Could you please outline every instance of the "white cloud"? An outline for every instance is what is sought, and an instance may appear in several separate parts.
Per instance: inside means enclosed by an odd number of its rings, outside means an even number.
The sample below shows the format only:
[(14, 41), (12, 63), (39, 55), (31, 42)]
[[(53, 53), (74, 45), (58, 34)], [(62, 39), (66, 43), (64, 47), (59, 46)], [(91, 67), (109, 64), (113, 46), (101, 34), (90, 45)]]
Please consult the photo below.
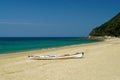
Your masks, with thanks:
[(25, 25), (31, 25), (33, 23), (26, 23), (22, 22), (24, 23), (20, 22), (0, 22), (0, 24), (14, 24)]

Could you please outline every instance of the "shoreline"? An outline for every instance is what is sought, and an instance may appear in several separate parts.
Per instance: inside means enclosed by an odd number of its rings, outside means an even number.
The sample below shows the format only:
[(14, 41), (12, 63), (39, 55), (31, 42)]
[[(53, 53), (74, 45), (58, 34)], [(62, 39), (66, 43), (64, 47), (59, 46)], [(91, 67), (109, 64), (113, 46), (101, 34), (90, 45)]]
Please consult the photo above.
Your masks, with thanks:
[[(6, 41), (7, 39), (5, 39), (5, 43), (3, 40), (3, 44), (2, 44), (1, 44), (0, 48), (1, 46), (0, 54), (6, 54), (13, 53), (22, 52), (35, 50), (39, 50), (53, 48), (67, 46), (75, 45), (84, 44), (96, 42), (98, 42), (101, 40), (91, 40), (84, 38), (59, 38), (53, 39), (55, 38), (49, 38), (49, 39), (48, 41), (46, 37), (45, 41), (43, 41), (44, 39), (43, 37), (43, 40), (39, 38), (30, 38), (32, 39), (29, 38), (8, 38), (8, 40), (12, 40), (10, 42), (8, 41), (9, 42)], [(27, 44), (26, 40), (34, 40), (30, 42), (33, 42), (34, 42), (34, 44), (30, 44), (30, 43), (29, 41)], [(14, 42), (12, 41), (15, 39), (16, 42), (18, 43), (20, 42), (20, 44), (17, 44)], [(70, 39), (70, 41), (66, 42), (64, 41), (68, 40)], [(38, 41), (36, 44), (35, 41), (35, 40), (39, 40)], [(52, 39), (54, 42), (53, 44), (51, 41)], [(60, 39), (60, 43), (59, 45), (59, 40), (57, 39)], [(21, 40), (23, 39), (23, 43), (21, 43), (22, 41)], [(6, 44), (5, 46), (6, 42), (8, 43), (7, 46)], [(20, 39), (20, 41), (18, 42), (17, 41)], [(13, 45), (10, 45), (8, 44), (12, 44)], [(3, 39), (4, 40), (4, 38), (0, 38)], [(40, 43), (43, 42), (43, 44)], [(24, 42), (25, 40), (25, 44)], [(57, 41), (57, 45), (56, 43)], [(2, 40), (1, 42), (2, 43)], [(74, 42), (71, 42), (72, 41)], [(22, 44), (24, 45), (21, 45)]]
[[(53, 50), (66, 48), (80, 46), (89, 44), (102, 42), (105, 40), (99, 40), (101, 41), (87, 43), (78, 44), (70, 45), (60, 46), (47, 48), (35, 49), (28, 50), (24, 50), (12, 52), (0, 53), (0, 55), (6, 55), (15, 54), (28, 52), (35, 51), (49, 51)], [(93, 39), (92, 39), (90, 40), (95, 40)]]
[[(67, 46), (49, 49), (40, 50), (36, 50), (21, 52), (6, 54), (1, 54), (0, 57), (0, 74), (1, 80), (28, 80), (26, 79), (33, 80), (75, 80), (80, 80), (78, 79), (87, 80), (118, 80), (120, 79), (119, 74), (120, 76), (120, 72), (119, 68), (120, 66), (119, 62), (120, 58), (119, 59), (120, 53), (119, 46), (120, 48), (120, 39), (108, 39), (101, 42), (97, 42), (93, 43), (76, 45)], [(30, 54), (33, 55), (59, 55), (67, 53), (73, 54), (71, 53), (75, 53), (77, 52), (83, 52), (85, 53), (85, 57), (81, 59), (72, 59), (54, 60), (30, 60), (26, 57)]]

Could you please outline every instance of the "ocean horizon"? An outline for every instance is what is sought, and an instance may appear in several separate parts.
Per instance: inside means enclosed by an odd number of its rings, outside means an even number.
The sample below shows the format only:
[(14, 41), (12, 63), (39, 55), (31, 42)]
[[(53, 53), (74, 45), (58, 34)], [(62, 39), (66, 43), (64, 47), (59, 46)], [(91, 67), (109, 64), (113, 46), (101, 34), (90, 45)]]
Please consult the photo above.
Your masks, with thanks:
[(26, 51), (40, 49), (44, 49), (58, 47), (73, 45), (82, 44), (97, 42), (100, 40), (90, 40), (85, 37), (0, 37), (0, 54), (12, 53), (15, 52)]

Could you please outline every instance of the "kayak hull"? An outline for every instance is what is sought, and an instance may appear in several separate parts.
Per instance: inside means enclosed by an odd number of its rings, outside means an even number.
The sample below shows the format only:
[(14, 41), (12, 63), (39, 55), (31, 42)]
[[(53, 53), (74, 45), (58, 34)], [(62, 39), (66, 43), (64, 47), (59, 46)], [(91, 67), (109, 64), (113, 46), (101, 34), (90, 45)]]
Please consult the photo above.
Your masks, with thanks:
[(41, 56), (29, 56), (28, 55), (29, 59), (34, 60), (48, 60), (61, 59), (76, 59), (83, 58), (84, 54), (85, 53), (81, 53), (77, 54), (68, 56), (59, 56), (53, 55)]

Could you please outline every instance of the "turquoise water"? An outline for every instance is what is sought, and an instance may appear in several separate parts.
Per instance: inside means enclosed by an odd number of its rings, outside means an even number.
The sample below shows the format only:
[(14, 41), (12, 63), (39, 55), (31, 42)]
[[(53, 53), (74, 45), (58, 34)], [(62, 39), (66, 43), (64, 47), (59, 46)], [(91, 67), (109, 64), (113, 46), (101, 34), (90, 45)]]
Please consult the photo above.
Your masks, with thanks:
[(98, 40), (90, 40), (83, 38), (72, 38), (74, 37), (70, 38), (72, 37), (67, 38), (69, 37), (65, 38), (66, 37), (62, 38), (64, 37), (60, 38), (59, 37), (57, 38), (49, 38), (51, 37), (41, 38), (43, 37), (35, 38), (30, 37), (28, 38), (19, 38), (21, 37), (17, 38), (14, 37), (10, 38), (0, 38), (0, 54), (14, 52), (23, 51), (36, 49), (40, 49), (49, 48), (56, 47), (65, 46), (77, 44), (83, 44), (87, 43), (98, 42)]

